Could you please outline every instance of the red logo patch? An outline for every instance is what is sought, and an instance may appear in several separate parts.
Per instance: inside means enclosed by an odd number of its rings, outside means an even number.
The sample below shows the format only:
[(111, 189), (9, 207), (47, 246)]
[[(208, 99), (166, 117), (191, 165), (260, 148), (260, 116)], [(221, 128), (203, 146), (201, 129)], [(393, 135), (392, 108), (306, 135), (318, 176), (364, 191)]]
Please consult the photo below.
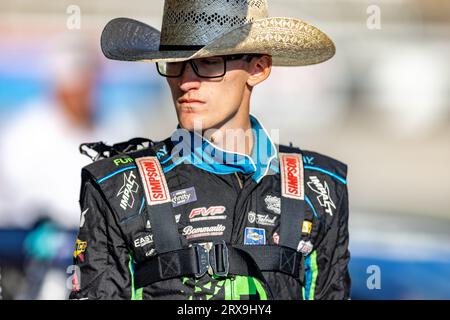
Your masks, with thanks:
[(170, 196), (165, 177), (163, 171), (159, 162), (156, 157), (145, 157), (136, 159), (136, 163), (138, 167), (144, 186), (147, 201), (149, 205), (154, 205), (164, 203), (170, 201)]
[(282, 184), (282, 196), (295, 199), (302, 200), (304, 199), (303, 172), (303, 165), (301, 155), (295, 154), (280, 154), (280, 158), (281, 160), (280, 164)]

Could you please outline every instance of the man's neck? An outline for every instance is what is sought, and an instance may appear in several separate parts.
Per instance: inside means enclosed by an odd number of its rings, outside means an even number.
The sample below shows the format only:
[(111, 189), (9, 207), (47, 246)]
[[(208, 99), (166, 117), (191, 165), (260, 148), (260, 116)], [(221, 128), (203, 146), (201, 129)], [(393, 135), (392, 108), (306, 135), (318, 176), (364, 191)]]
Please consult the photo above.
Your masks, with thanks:
[(249, 113), (245, 109), (239, 113), (239, 112), (219, 127), (214, 130), (208, 130), (211, 134), (205, 134), (205, 138), (211, 141), (216, 146), (224, 150), (231, 152), (251, 155), (254, 142), (254, 140)]

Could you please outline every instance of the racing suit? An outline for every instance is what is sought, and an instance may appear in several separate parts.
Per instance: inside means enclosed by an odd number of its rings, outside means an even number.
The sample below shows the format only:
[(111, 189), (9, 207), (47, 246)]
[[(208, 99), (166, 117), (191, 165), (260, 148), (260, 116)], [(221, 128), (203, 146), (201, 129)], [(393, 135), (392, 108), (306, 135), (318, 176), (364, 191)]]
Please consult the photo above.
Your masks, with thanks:
[[(74, 253), (74, 263), (78, 271), (74, 273), (71, 299), (303, 299), (350, 299), (348, 212), (348, 200), (345, 164), (320, 154), (280, 145), (276, 146), (256, 118), (250, 116), (254, 137), (254, 147), (251, 156), (228, 152), (219, 148), (201, 137), (201, 142), (182, 149), (196, 133), (186, 132), (137, 150), (120, 152), (96, 161), (82, 169), (82, 184), (80, 196), (81, 216), (80, 227)], [(221, 240), (227, 245), (239, 244), (243, 248), (258, 246), (276, 247), (285, 240), (280, 227), (283, 215), (289, 216), (283, 206), (282, 155), (301, 155), (303, 173), (299, 186), (304, 192), (304, 220), (292, 223), (291, 235), (301, 234), (301, 240), (297, 249), (303, 258), (296, 260), (298, 277), (275, 270), (243, 275), (208, 272), (195, 276), (166, 277), (157, 281), (137, 283), (136, 270), (159, 254), (155, 236), (156, 228), (149, 212), (153, 210), (149, 205), (148, 190), (138, 165), (138, 158), (153, 155), (161, 169), (165, 186), (170, 194), (170, 206), (160, 212), (167, 221), (173, 220), (183, 249), (199, 243), (203, 246)], [(160, 260), (146, 275), (151, 276), (160, 265), (162, 272), (173, 272), (174, 266), (163, 265)], [(182, 274), (180, 266), (173, 274)], [(157, 228), (167, 228), (164, 223)]]

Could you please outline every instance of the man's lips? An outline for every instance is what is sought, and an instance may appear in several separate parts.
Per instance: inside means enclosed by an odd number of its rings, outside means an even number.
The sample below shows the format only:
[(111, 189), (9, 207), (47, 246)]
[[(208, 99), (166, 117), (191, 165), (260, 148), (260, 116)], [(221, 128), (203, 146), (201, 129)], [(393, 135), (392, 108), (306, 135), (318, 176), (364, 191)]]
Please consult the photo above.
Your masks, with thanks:
[(178, 103), (181, 104), (186, 104), (199, 103), (203, 104), (206, 102), (196, 99), (186, 99), (182, 98), (184, 99), (178, 99)]

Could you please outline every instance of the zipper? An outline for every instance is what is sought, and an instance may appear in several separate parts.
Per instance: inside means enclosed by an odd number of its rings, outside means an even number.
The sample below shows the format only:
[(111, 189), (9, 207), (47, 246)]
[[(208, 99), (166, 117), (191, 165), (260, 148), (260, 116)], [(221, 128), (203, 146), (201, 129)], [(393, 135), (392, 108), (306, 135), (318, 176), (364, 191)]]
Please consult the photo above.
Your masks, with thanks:
[(241, 190), (243, 189), (243, 186), (242, 181), (237, 172), (235, 172), (235, 175), (237, 179)]

